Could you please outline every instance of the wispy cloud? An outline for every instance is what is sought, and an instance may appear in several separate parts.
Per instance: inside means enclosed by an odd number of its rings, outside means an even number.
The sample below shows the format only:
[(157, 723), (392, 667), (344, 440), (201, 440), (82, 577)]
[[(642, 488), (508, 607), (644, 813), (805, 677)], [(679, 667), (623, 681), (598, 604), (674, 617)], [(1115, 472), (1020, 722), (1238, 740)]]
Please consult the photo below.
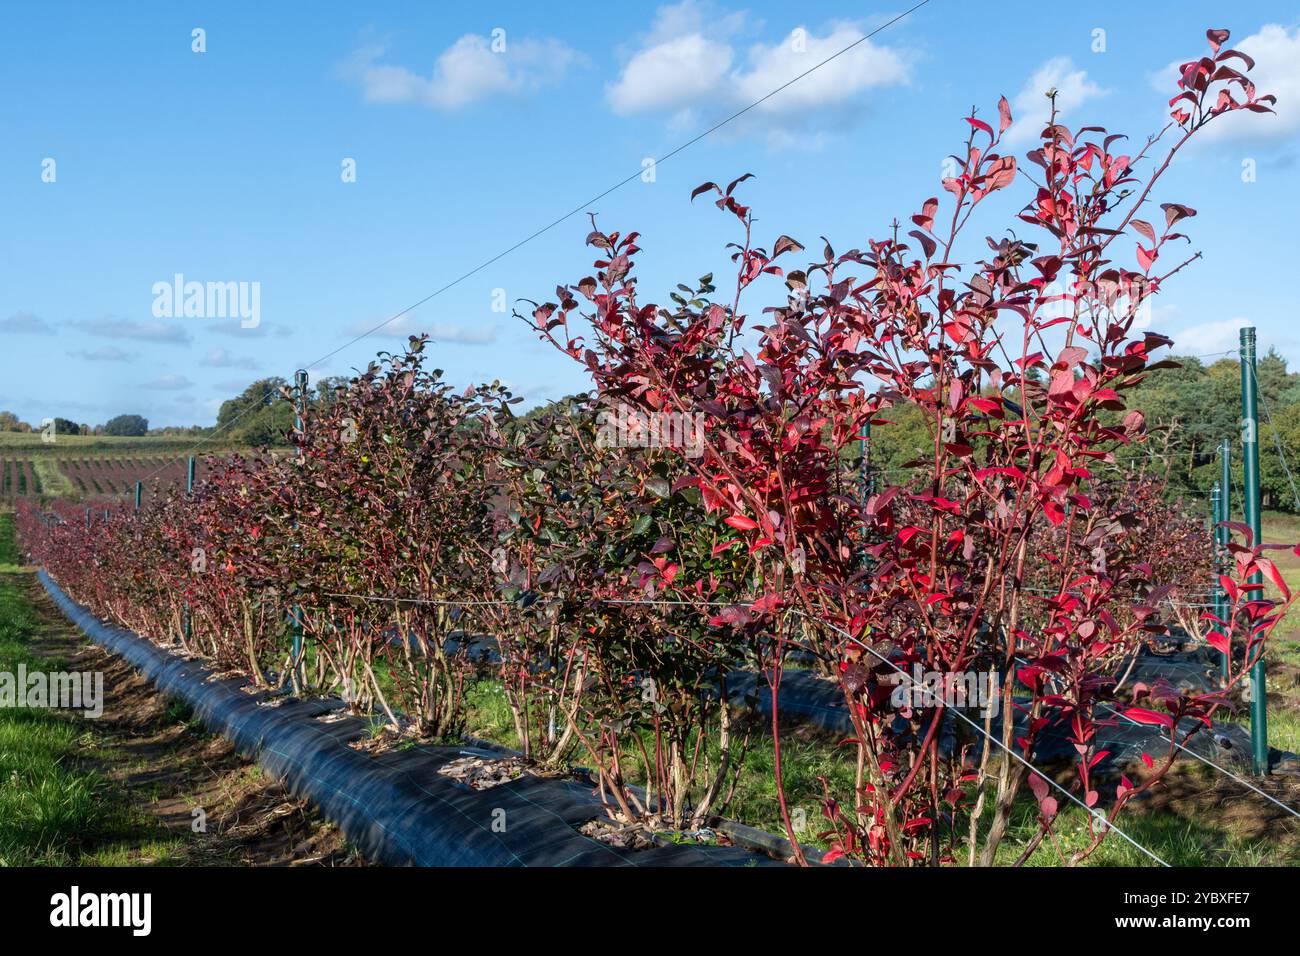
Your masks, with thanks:
[(1058, 111), (1058, 119), (1067, 125), (1071, 122), (1077, 109), (1085, 103), (1105, 95), (1107, 91), (1088, 78), (1086, 70), (1076, 69), (1069, 57), (1056, 57), (1046, 62), (1033, 74), (1010, 102), (1015, 121), (1004, 136), (1004, 143), (1009, 146), (1020, 146), (1036, 141), (1051, 118), (1051, 100), (1047, 97), (1048, 90), (1056, 90), (1055, 100)]
[(105, 338), (168, 344), (187, 344), (193, 339), (188, 330), (182, 325), (165, 322), (139, 322), (131, 320), (100, 319), (72, 322), (72, 326), (92, 335)]
[(22, 311), (13, 314), (4, 319), (0, 319), (0, 334), (49, 335), (55, 334), (54, 327), (38, 316), (30, 312)]
[(359, 83), (366, 101), (378, 103), (414, 102), (440, 111), (451, 112), (492, 97), (516, 95), (559, 83), (570, 69), (585, 62), (582, 55), (558, 39), (546, 37), (516, 39), (507, 34), (499, 38), (468, 33), (458, 39), (438, 56), (430, 73), (426, 75), (404, 66), (381, 62), (388, 50), (384, 43), (373, 43), (362, 46), (343, 64), (343, 73)]
[(142, 388), (153, 390), (168, 391), (175, 391), (187, 389), (193, 387), (193, 383), (182, 375), (171, 373), (166, 373), (150, 381), (141, 384)]
[[(385, 325), (373, 334), (379, 336), (404, 339), (413, 335), (428, 334), (435, 344), (487, 345), (496, 342), (497, 330), (496, 326), (468, 326), (442, 322), (422, 322), (407, 314)], [(378, 325), (381, 320), (358, 321), (343, 331), (345, 335), (352, 336), (368, 333)]]
[(203, 358), (198, 361), (200, 365), (216, 368), (235, 368), (256, 369), (258, 364), (248, 357), (236, 355), (223, 348), (214, 348), (209, 350)]
[(201, 327), (206, 331), (226, 336), (242, 338), (257, 338), (273, 335), (279, 337), (288, 337), (293, 334), (291, 330), (281, 325), (261, 321), (257, 326), (249, 328), (244, 327), (239, 319), (228, 319), (224, 320), (204, 320)]
[(92, 350), (74, 350), (68, 353), (72, 356), (81, 358), (87, 361), (102, 362), (128, 362), (136, 357), (136, 353), (127, 352), (115, 346), (102, 346)]
[(1207, 355), (1213, 353), (1226, 352), (1239, 346), (1239, 330), (1254, 323), (1245, 318), (1238, 317), (1225, 320), (1192, 325), (1169, 334), (1175, 343), (1173, 352), (1180, 355)]

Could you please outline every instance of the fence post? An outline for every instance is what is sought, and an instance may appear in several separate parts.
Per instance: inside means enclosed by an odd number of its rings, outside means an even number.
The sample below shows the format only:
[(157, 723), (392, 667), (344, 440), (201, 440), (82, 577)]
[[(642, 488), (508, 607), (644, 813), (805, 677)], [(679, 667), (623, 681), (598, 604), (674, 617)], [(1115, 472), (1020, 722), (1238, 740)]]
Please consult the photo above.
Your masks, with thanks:
[(140, 510), (142, 503), (142, 481), (136, 480), (135, 485), (134, 506), (136, 510)]
[(1216, 481), (1212, 487), (1210, 498), (1211, 508), (1210, 531), (1212, 550), (1211, 570), (1212, 578), (1213, 612), (1216, 617), (1223, 618), (1223, 593), (1218, 581), (1221, 570), (1221, 564), (1219, 548), (1219, 524), (1223, 519), (1221, 485)]
[[(1218, 522), (1230, 522), (1232, 513), (1231, 500), (1232, 475), (1231, 470), (1230, 439), (1223, 439), (1218, 449), (1220, 469), (1220, 477), (1218, 485), (1220, 490), (1220, 500)], [(1230, 530), (1226, 527), (1220, 526), (1215, 529), (1214, 541), (1216, 548), (1216, 577), (1215, 586), (1216, 616), (1223, 620), (1227, 613), (1227, 595), (1218, 584), (1217, 575), (1223, 572), (1223, 561), (1230, 538)], [(1225, 682), (1230, 677), (1232, 660), (1230, 645), (1228, 652), (1224, 654), (1221, 664), (1221, 672)], [(1231, 621), (1224, 629), (1231, 637)]]
[[(304, 686), (302, 661), (303, 645), (302, 611), (300, 605), (294, 605), (291, 614), (291, 650), (292, 684), (295, 693), (300, 693)], [(305, 431), (307, 423), (307, 397), (308, 375), (306, 369), (298, 369), (295, 373), (294, 403), (295, 407), (295, 430), (300, 437), (296, 455), (301, 459), (303, 455), (302, 443), (305, 439)]]
[[(189, 604), (186, 600), (183, 605), (183, 638), (184, 644), (187, 649), (191, 646), (192, 630), (192, 623)], [(193, 491), (195, 480), (195, 459), (192, 455), (187, 458), (186, 473), (186, 490), (187, 494)]]
[[(1254, 545), (1261, 543), (1260, 488), (1259, 474), (1257, 388), (1255, 369), (1256, 357), (1256, 331), (1253, 326), (1240, 329), (1240, 364), (1242, 407), (1242, 431), (1245, 523), (1250, 528)], [(1268, 771), (1267, 714), (1267, 697), (1264, 659), (1261, 651), (1250, 670), (1250, 703), (1252, 755), (1255, 773), (1262, 774)], [(1250, 585), (1263, 585), (1262, 575), (1257, 573), (1250, 578)], [(1261, 588), (1248, 593), (1255, 599), (1263, 595)]]

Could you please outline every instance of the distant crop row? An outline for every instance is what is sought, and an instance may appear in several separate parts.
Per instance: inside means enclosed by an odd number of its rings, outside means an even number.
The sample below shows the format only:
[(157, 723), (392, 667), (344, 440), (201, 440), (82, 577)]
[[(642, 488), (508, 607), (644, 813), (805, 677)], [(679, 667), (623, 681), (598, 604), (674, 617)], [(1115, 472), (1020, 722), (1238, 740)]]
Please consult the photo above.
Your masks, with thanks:
[(40, 484), (31, 461), (20, 459), (0, 459), (0, 499), (6, 500), (21, 496), (41, 494)]
[[(143, 455), (114, 457), (77, 456), (54, 459), (57, 472), (67, 480), (67, 488), (48, 487), (42, 482), (33, 459), (16, 458), (0, 459), (0, 499), (7, 500), (31, 496), (67, 496), (70, 490), (73, 498), (133, 495), (136, 481), (143, 482), (149, 490), (156, 484), (160, 489), (184, 483), (186, 476), (186, 459)], [(200, 461), (196, 466), (197, 473), (201, 474), (204, 466)]]

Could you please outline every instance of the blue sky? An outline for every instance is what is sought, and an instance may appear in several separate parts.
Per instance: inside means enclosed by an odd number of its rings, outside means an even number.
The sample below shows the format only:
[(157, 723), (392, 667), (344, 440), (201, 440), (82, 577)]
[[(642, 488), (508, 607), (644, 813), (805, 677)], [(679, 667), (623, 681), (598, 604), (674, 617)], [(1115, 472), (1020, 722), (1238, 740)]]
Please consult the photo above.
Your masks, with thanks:
[[(57, 415), (95, 424), (123, 411), (144, 414), (155, 425), (212, 423), (220, 401), (266, 374), (286, 376), (476, 266), (907, 8), (867, 4), (686, 2), (677, 5), (348, 3), (7, 4), (0, 16), (0, 405), (30, 422)], [(863, 244), (940, 192), (942, 161), (965, 136), (962, 118), (973, 104), (988, 114), (1005, 92), (1019, 117), (1039, 107), (1045, 87), (1057, 86), (1069, 125), (1098, 124), (1140, 140), (1160, 127), (1173, 87), (1168, 65), (1203, 53), (1206, 26), (1231, 28), (1232, 44), (1256, 56), (1259, 90), (1279, 95), (1278, 114), (1221, 130), (1180, 158), (1157, 197), (1198, 208), (1188, 230), (1206, 258), (1170, 283), (1153, 322), (1190, 354), (1231, 349), (1240, 324), (1258, 325), (1261, 343), (1300, 363), (1293, 280), (1300, 149), (1300, 14), (1293, 4), (1085, 4), (1047, 20), (1041, 3), (979, 8), (950, 0), (935, 0), (722, 130), (588, 207), (604, 229), (642, 232), (641, 293), (654, 300), (703, 273), (727, 274), (724, 244), (738, 237), (728, 218), (688, 197), (695, 184), (755, 173), (742, 195), (755, 206), (762, 240), (785, 232), (811, 246), (823, 234), (840, 250)], [(590, 272), (586, 214), (576, 215), (375, 335), (348, 347), (312, 373), (345, 374), (417, 329), (434, 334), (436, 363), (457, 383), (501, 378), (534, 403), (585, 387), (579, 371), (493, 303), (552, 298), (554, 287)], [(260, 325), (210, 317), (155, 316), (155, 285), (181, 273), (187, 281), (258, 283)], [(984, 218), (980, 229), (998, 233), (1011, 223), (1010, 208)], [(343, 182), (344, 161), (355, 161), (356, 182)], [(195, 28), (204, 30), (205, 52), (193, 51)], [(1030, 149), (1032, 115), (1017, 145)]]

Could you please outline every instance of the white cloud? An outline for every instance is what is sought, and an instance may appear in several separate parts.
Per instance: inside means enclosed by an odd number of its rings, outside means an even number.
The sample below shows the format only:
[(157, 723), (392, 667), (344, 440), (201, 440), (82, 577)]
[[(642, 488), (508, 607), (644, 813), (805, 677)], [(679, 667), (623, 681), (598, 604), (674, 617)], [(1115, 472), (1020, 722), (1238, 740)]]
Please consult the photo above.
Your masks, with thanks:
[(1035, 142), (1051, 117), (1051, 103), (1046, 94), (1051, 89), (1057, 89), (1056, 102), (1059, 120), (1069, 126), (1074, 111), (1088, 101), (1104, 96), (1107, 92), (1089, 79), (1085, 70), (1076, 70), (1069, 57), (1056, 57), (1043, 64), (1030, 78), (1010, 102), (1015, 121), (1004, 136), (1004, 145), (1015, 146)]
[(264, 320), (256, 326), (249, 328), (244, 327), (241, 321), (237, 319), (227, 319), (225, 320), (204, 320), (202, 327), (207, 331), (223, 335), (242, 338), (249, 337), (261, 337), (271, 334), (280, 337), (287, 337), (293, 334), (291, 330), (283, 326), (270, 323)]
[(183, 344), (192, 341), (189, 332), (181, 325), (163, 322), (138, 322), (130, 320), (100, 319), (71, 323), (77, 327), (95, 336), (114, 339), (122, 339), (171, 344)]
[(142, 388), (167, 391), (188, 389), (194, 384), (182, 375), (167, 373), (141, 385)]
[(439, 55), (429, 75), (423, 75), (403, 66), (378, 62), (387, 50), (383, 44), (370, 44), (357, 50), (344, 65), (344, 73), (360, 83), (366, 101), (381, 103), (416, 102), (448, 113), (493, 96), (514, 95), (558, 83), (571, 68), (585, 62), (585, 58), (575, 50), (555, 38), (504, 38), (504, 50), (494, 51), (492, 38), (473, 33), (461, 37)]
[(1236, 349), (1239, 345), (1239, 329), (1254, 324), (1246, 318), (1237, 317), (1226, 320), (1197, 324), (1168, 334), (1174, 341), (1173, 354), (1184, 355), (1208, 355)]
[[(1216, 118), (1193, 138), (1192, 142), (1202, 144), (1232, 140), (1241, 141), (1274, 142), (1300, 134), (1300, 27), (1289, 30), (1278, 24), (1267, 24), (1260, 31), (1238, 41), (1230, 39), (1225, 47), (1239, 50), (1255, 60), (1256, 67), (1247, 74), (1255, 84), (1259, 96), (1271, 94), (1276, 96), (1275, 115), (1261, 114), (1243, 110)], [(1177, 84), (1179, 63), (1171, 63), (1152, 78), (1153, 85), (1169, 99), (1178, 92)], [(1227, 63), (1234, 68), (1244, 72), (1244, 63), (1234, 58)], [(1243, 98), (1238, 87), (1233, 87), (1233, 96), (1239, 101)], [(1211, 100), (1218, 96), (1214, 91)]]
[(607, 89), (610, 106), (621, 115), (654, 111), (673, 111), (690, 107), (710, 98), (726, 84), (733, 54), (729, 45), (709, 40), (697, 33), (667, 40), (638, 52), (625, 66), (619, 80)]
[(732, 132), (762, 133), (773, 146), (817, 145), (825, 137), (814, 128), (833, 129), (851, 121), (870, 107), (869, 90), (907, 82), (910, 72), (909, 55), (866, 39), (822, 65), (817, 66), (861, 38), (868, 29), (858, 22), (836, 21), (819, 33), (800, 25), (772, 43), (752, 43), (741, 58), (737, 53), (735, 35), (744, 21), (689, 0), (658, 10), (650, 33), (626, 62), (617, 80), (606, 87), (608, 105), (618, 114), (662, 113), (674, 131), (695, 123), (703, 112), (713, 119), (756, 103), (756, 107), (731, 127)]
[(70, 355), (89, 361), (120, 362), (128, 362), (135, 357), (135, 353), (131, 353), (113, 346), (102, 346), (93, 350), (78, 350), (70, 352)]
[(411, 335), (429, 334), (434, 344), (486, 345), (495, 342), (497, 330), (495, 326), (482, 326), (474, 327), (442, 322), (421, 322), (408, 313), (376, 329), (382, 320), (368, 320), (355, 323), (344, 330), (344, 335), (355, 336), (372, 333), (378, 336), (405, 339)]
[(0, 321), (0, 333), (7, 334), (27, 334), (52, 335), (55, 331), (51, 325), (31, 312), (17, 312)]
[(257, 365), (253, 360), (246, 357), (235, 355), (224, 348), (212, 348), (199, 364), (210, 367), (219, 368), (237, 368), (256, 369)]
[[(846, 102), (861, 101), (861, 94), (870, 89), (904, 82), (908, 74), (908, 66), (903, 54), (866, 40), (808, 74), (756, 108), (770, 114), (790, 114), (822, 109)], [(853, 23), (842, 22), (834, 25), (825, 36), (819, 37), (808, 31), (803, 43), (803, 52), (796, 52), (792, 36), (770, 46), (754, 45), (748, 53), (749, 70), (736, 73), (734, 79), (739, 97), (746, 102), (756, 101), (848, 46), (864, 34), (865, 28)]]

